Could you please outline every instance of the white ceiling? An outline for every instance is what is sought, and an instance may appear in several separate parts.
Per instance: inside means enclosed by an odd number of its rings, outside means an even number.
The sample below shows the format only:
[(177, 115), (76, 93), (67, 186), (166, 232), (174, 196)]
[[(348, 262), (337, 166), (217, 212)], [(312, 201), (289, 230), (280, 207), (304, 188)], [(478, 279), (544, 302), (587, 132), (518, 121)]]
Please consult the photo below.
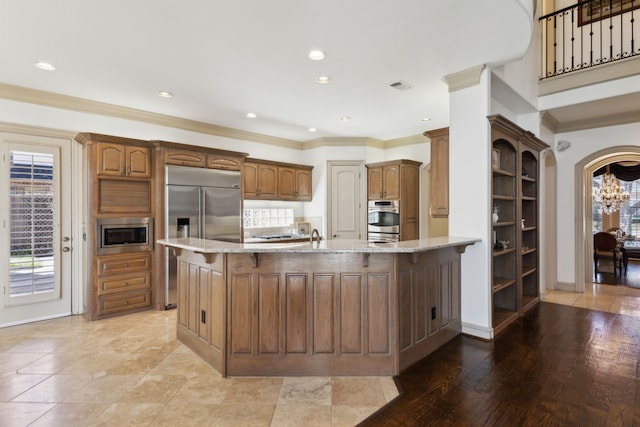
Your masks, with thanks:
[[(482, 64), (499, 64), (522, 56), (530, 42), (532, 21), (517, 0), (397, 0), (393, 1), (373, 0), (226, 0), (75, 0), (0, 0), (0, 82), (300, 141), (324, 137), (368, 137), (386, 140), (417, 135), (426, 130), (449, 126), (448, 89), (441, 77)], [(306, 54), (314, 48), (327, 52), (324, 61), (310, 61)], [(34, 68), (35, 61), (49, 61), (58, 68), (50, 73)], [(388, 86), (399, 79), (414, 86), (408, 91), (399, 91)], [(323, 86), (314, 81), (319, 75), (330, 75), (332, 82)], [(167, 100), (156, 95), (159, 90), (171, 91), (175, 96)], [(244, 115), (254, 111), (259, 117), (250, 120)], [(344, 115), (352, 118), (346, 122), (338, 120)], [(319, 129), (314, 133), (307, 131), (311, 126)]]

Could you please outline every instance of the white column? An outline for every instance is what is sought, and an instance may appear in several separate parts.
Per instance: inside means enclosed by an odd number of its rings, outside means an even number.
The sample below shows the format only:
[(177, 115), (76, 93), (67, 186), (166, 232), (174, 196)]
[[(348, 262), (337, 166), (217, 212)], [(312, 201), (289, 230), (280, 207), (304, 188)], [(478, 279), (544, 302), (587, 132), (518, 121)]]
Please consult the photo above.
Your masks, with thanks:
[(462, 258), (462, 329), (464, 333), (487, 339), (493, 338), (493, 331), (491, 323), (491, 292), (490, 267), (491, 257), (490, 180), (491, 176), (490, 163), (490, 126), (487, 117), (490, 112), (491, 99), (490, 94), (490, 71), (483, 66), (445, 77), (450, 93), (450, 201), (449, 234), (453, 236), (472, 237), (481, 238), (481, 242), (467, 248)]

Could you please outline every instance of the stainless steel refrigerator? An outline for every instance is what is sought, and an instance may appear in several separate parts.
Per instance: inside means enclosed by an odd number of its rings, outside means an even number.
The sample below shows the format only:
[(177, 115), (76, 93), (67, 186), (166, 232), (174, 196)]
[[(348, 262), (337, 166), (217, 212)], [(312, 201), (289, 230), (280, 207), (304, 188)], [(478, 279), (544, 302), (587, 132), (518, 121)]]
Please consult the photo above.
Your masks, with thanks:
[[(237, 242), (241, 242), (241, 196), (240, 191), (241, 175), (239, 171), (232, 171), (176, 166), (166, 166), (165, 219), (165, 234), (166, 238), (190, 237)], [(173, 250), (166, 248), (166, 271), (165, 308), (175, 308), (177, 301), (177, 260)]]

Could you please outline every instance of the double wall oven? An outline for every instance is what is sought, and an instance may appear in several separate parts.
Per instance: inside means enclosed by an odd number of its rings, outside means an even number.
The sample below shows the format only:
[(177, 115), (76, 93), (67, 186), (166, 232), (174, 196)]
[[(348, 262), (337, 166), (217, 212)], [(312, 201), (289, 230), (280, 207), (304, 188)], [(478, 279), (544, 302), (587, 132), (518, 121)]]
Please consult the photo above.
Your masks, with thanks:
[(376, 242), (395, 242), (399, 241), (400, 229), (400, 223), (399, 201), (395, 200), (373, 200), (368, 202), (368, 240)]

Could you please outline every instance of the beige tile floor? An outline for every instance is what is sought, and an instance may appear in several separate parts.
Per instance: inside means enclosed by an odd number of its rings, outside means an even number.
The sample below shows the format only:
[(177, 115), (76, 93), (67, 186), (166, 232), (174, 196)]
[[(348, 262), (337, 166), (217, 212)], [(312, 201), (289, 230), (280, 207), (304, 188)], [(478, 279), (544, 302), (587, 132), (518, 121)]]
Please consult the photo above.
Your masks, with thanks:
[[(164, 312), (147, 312), (87, 323), (82, 316), (77, 316), (0, 329), (0, 425), (9, 427), (28, 426), (235, 426), (353, 426), (395, 397), (397, 390), (391, 378), (332, 378), (328, 377), (224, 378), (175, 339), (175, 310)], [(640, 317), (640, 290), (628, 287), (589, 283), (584, 294), (549, 290), (543, 297), (544, 301)]]
[(592, 283), (586, 283), (584, 294), (555, 290), (546, 292), (543, 297), (543, 301), (608, 312), (640, 317), (640, 289), (622, 286)]
[(397, 396), (397, 390), (392, 378), (333, 378), (329, 377), (223, 378), (213, 369), (175, 339), (175, 310), (164, 312), (151, 311), (88, 323), (81, 315), (0, 329), (0, 426), (247, 426), (353, 426)]

